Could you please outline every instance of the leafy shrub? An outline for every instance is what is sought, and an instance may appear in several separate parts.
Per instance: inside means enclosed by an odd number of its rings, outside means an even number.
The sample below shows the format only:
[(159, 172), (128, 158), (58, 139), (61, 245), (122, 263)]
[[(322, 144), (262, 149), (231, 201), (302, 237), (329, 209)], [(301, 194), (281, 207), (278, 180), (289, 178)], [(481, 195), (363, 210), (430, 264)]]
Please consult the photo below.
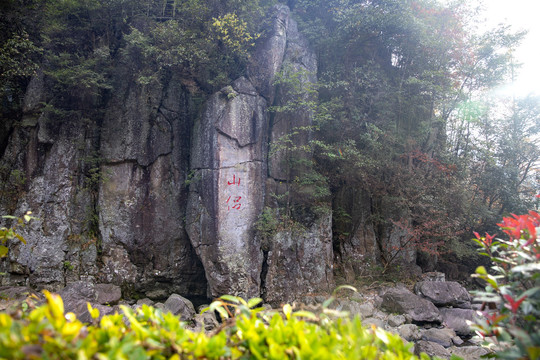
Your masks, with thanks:
[[(265, 311), (261, 308), (252, 309), (261, 299), (253, 299), (247, 302), (233, 296), (224, 296), (208, 308), (219, 312), (224, 320), (223, 324), (211, 334), (189, 331), (176, 316), (144, 305), (134, 312), (130, 307), (122, 306), (123, 315), (118, 314), (105, 316), (98, 321), (99, 311), (88, 306), (95, 323), (91, 325), (82, 324), (73, 313), (65, 314), (61, 297), (44, 291), (48, 303), (29, 312), (20, 312), (12, 315), (0, 314), (0, 359), (26, 359), (30, 358), (51, 359), (221, 359), (294, 359), (299, 358), (322, 359), (418, 359), (398, 336), (376, 328), (364, 328), (357, 317), (353, 321), (343, 317), (332, 321), (326, 313), (318, 315), (304, 311), (293, 312), (291, 305), (285, 305), (282, 313)], [(428, 359), (427, 355), (422, 355), (421, 359)]]
[(476, 233), (476, 241), (480, 246), (480, 253), (490, 258), (493, 265), (489, 272), (482, 266), (477, 268), (475, 276), (484, 280), (487, 284), (484, 291), (478, 293), (478, 299), (482, 301), (497, 304), (497, 310), (490, 313), (486, 311), (484, 318), (478, 321), (474, 326), (475, 331), (490, 343), (498, 343), (504, 350), (498, 352), (496, 356), (503, 359), (540, 359), (540, 242), (536, 235), (540, 224), (540, 214), (532, 210), (528, 214), (503, 218), (503, 222), (498, 224), (509, 238), (508, 240), (499, 239), (492, 235), (487, 234), (483, 237)]
[(0, 226), (0, 258), (4, 257), (7, 255), (9, 248), (5, 245), (8, 245), (8, 241), (15, 239), (17, 239), (26, 244), (25, 240), (17, 231), (17, 227), (22, 228), (27, 223), (34, 218), (30, 215), (32, 214), (29, 210), (22, 218), (6, 215), (2, 216), (2, 218), (15, 221), (14, 225), (10, 227)]

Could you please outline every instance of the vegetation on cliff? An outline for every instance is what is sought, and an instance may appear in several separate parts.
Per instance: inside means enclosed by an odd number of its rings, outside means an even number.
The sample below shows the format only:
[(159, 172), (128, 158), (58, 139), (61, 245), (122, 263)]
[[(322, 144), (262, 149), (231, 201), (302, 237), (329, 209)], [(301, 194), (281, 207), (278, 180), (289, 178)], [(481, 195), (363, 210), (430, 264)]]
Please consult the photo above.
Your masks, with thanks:
[[(315, 126), (293, 130), (313, 133), (309, 146), (300, 148), (290, 145), (289, 168), (305, 169), (306, 176), (293, 179), (287, 199), (287, 221), (301, 221), (326, 210), (325, 203), (332, 201), (334, 250), (341, 259), (346, 257), (341, 245), (353, 237), (363, 221), (369, 223), (377, 243), (379, 261), (386, 270), (408, 250), (431, 254), (447, 253), (453, 259), (473, 255), (467, 240), (472, 230), (489, 231), (499, 216), (528, 209), (538, 180), (534, 178), (540, 154), (538, 143), (540, 104), (537, 98), (501, 99), (490, 94), (497, 85), (510, 80), (517, 68), (511, 54), (523, 35), (503, 26), (480, 34), (473, 30), (475, 10), (463, 0), (443, 4), (427, 0), (300, 0), (288, 2), (301, 29), (318, 53), (318, 82), (314, 87), (295, 88), (302, 80), (288, 77), (284, 71), (275, 86), (289, 86), (308, 95), (309, 101), (276, 105), (274, 113), (300, 109), (315, 113)], [(99, 124), (121, 73), (133, 77), (139, 85), (146, 86), (165, 81), (174, 71), (198, 102), (243, 74), (256, 41), (264, 37), (269, 20), (264, 14), (276, 1), (214, 0), (157, 1), (139, 0), (112, 0), (107, 2), (91, 0), (9, 0), (0, 4), (0, 93), (1, 99), (0, 152), (6, 148), (9, 134), (22, 120), (23, 97), (32, 76), (42, 76), (48, 90), (41, 108), (57, 123), (80, 118)], [(2, 209), (13, 209), (5, 203), (18, 201), (12, 189), (26, 190), (12, 168), (1, 166), (0, 170)], [(355, 207), (342, 199), (361, 197), (370, 213), (361, 220)], [(269, 233), (280, 227), (268, 211), (257, 225)], [(293, 154), (314, 153), (314, 159), (307, 164)], [(420, 265), (430, 268), (428, 260)], [(95, 176), (99, 183), (105, 176)]]

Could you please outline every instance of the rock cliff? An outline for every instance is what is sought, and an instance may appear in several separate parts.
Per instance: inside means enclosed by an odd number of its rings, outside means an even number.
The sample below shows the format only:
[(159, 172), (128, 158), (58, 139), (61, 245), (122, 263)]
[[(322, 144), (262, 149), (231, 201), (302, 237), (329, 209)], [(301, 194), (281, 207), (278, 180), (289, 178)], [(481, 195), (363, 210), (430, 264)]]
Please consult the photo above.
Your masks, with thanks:
[[(81, 98), (77, 105), (79, 112), (61, 118), (43, 110), (40, 104), (47, 98), (47, 85), (39, 75), (28, 86), (22, 123), (2, 138), (4, 150), (0, 165), (11, 173), (4, 178), (0, 212), (20, 214), (29, 209), (38, 217), (23, 233), (29, 244), (11, 244), (9, 258), (0, 261), (3, 285), (25, 285), (56, 290), (78, 280), (119, 285), (126, 296), (138, 294), (157, 299), (176, 293), (192, 297), (201, 296), (215, 297), (227, 293), (249, 297), (264, 295), (267, 301), (275, 302), (291, 300), (301, 293), (327, 290), (333, 287), (332, 219), (329, 212), (312, 215), (302, 229), (280, 229), (264, 240), (254, 229), (266, 205), (277, 215), (281, 210), (271, 199), (287, 193), (286, 187), (303, 169), (289, 169), (286, 151), (271, 149), (295, 129), (304, 129), (292, 139), (299, 146), (308, 145), (313, 117), (310, 109), (298, 108), (285, 113), (268, 111), (273, 106), (281, 106), (291, 100), (306, 101), (310, 95), (296, 93), (286, 86), (276, 86), (275, 78), (286, 70), (289, 75), (300, 75), (302, 87), (316, 82), (317, 65), (315, 55), (299, 32), (287, 6), (278, 5), (273, 8), (272, 27), (258, 43), (245, 75), (206, 99), (201, 108), (192, 91), (185, 86), (180, 74), (171, 73), (157, 83), (139, 84), (126, 61), (119, 63), (111, 96), (107, 99)], [(104, 110), (88, 119), (84, 114), (84, 109), (98, 106)], [(312, 155), (304, 149), (299, 156), (308, 162)], [(23, 175), (18, 185), (11, 180), (15, 173)]]

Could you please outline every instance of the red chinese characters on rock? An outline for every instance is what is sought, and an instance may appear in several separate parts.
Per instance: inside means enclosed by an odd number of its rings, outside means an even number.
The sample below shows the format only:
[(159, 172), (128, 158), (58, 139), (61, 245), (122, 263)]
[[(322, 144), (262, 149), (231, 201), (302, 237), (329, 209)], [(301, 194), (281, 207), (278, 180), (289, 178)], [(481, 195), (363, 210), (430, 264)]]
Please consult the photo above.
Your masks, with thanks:
[[(240, 210), (242, 205), (241, 200), (242, 200), (242, 196), (241, 196), (232, 195), (227, 198), (226, 202), (227, 206), (227, 210), (235, 209), (236, 210)], [(232, 181), (228, 180), (227, 182), (227, 186), (240, 186), (241, 180), (240, 176), (237, 178), (235, 174), (233, 174)]]
[(236, 180), (236, 176), (237, 175), (233, 174), (232, 183), (231, 181), (227, 181), (227, 185), (238, 185), (238, 186), (240, 185), (240, 181), (241, 181), (240, 177), (238, 177), (238, 181)]

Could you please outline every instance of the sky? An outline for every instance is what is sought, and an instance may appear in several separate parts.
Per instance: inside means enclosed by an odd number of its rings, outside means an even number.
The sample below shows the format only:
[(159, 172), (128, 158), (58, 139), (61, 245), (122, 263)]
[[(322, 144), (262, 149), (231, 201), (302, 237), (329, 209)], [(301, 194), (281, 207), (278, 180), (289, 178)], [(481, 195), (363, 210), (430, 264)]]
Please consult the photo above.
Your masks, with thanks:
[(495, 26), (500, 23), (511, 25), (513, 30), (528, 30), (529, 32), (519, 48), (514, 52), (517, 61), (523, 64), (520, 70), (517, 78), (513, 85), (506, 87), (503, 92), (518, 96), (527, 96), (530, 92), (540, 96), (540, 22), (539, 18), (540, 8), (540, 1), (536, 0), (483, 0), (486, 11), (483, 15), (488, 26)]

